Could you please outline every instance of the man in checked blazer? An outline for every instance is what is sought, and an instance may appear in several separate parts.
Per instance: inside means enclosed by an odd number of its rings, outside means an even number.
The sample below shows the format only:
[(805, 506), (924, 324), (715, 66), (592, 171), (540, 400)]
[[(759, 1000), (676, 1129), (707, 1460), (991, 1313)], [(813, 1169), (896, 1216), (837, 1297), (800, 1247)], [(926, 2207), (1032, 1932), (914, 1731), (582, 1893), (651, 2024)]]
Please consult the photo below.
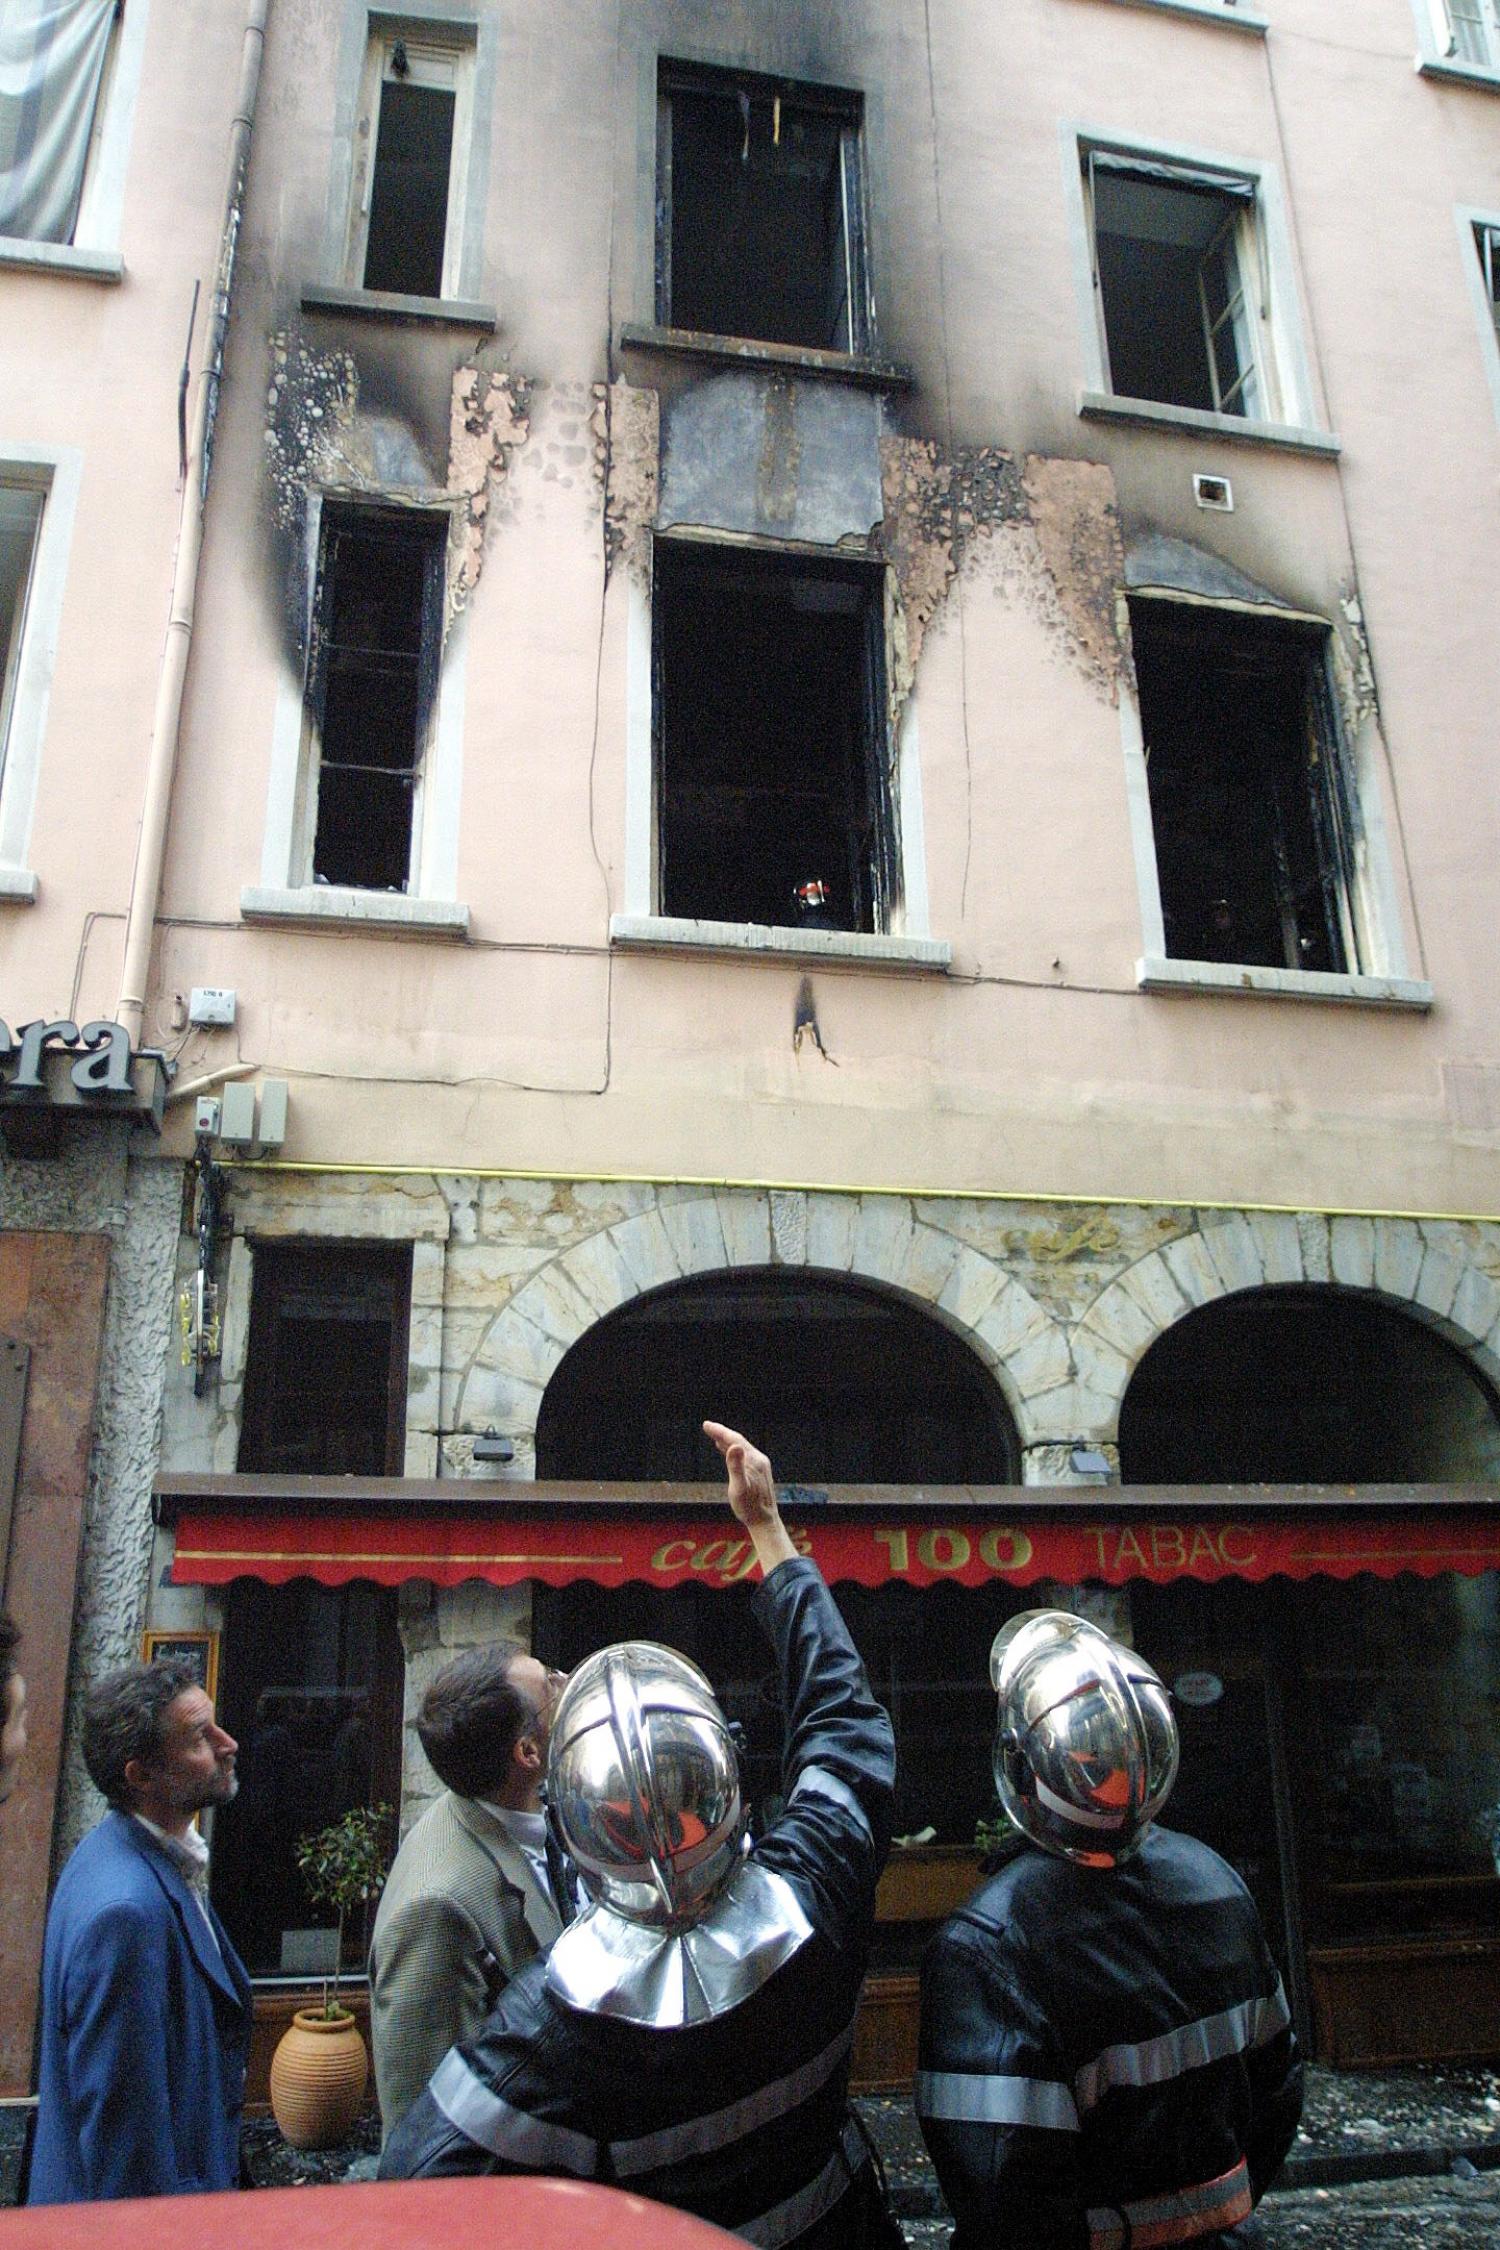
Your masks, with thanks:
[(514, 1643), (499, 1643), (467, 1652), (445, 1667), (426, 1692), (416, 1723), (422, 1746), (444, 1789), (402, 1842), (377, 1911), (370, 1956), (372, 2047), (384, 2135), (388, 2138), (451, 2046), (476, 2035), (503, 1987), (522, 1965), (550, 1946), (562, 1926), (548, 1861), (541, 1797), (552, 1711), (563, 1680)]

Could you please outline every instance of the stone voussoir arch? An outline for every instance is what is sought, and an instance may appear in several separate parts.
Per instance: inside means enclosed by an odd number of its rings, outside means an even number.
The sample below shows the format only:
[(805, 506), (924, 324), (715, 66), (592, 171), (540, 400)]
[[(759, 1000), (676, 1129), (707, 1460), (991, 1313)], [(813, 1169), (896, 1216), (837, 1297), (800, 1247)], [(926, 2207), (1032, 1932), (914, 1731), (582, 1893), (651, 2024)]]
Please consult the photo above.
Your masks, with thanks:
[(1456, 1222), (1284, 1212), (1198, 1213), (1189, 1227), (1137, 1259), (1107, 1284), (1083, 1314), (1072, 1336), (1073, 1351), (1095, 1389), (1115, 1395), (1115, 1425), (1132, 1374), (1153, 1343), (1189, 1314), (1226, 1297), (1276, 1287), (1328, 1287), (1373, 1298), (1416, 1319), (1452, 1344), (1492, 1382), (1500, 1382), (1500, 1283), (1477, 1264)]
[(559, 1252), (528, 1277), (496, 1312), (459, 1384), (454, 1422), (491, 1421), (514, 1440), (534, 1440), (543, 1392), (568, 1350), (592, 1327), (639, 1296), (682, 1280), (776, 1266), (874, 1284), (938, 1321), (970, 1348), (1000, 1389), (1023, 1449), (1036, 1440), (1032, 1401), (1070, 1379), (1072, 1370), (1064, 1327), (1001, 1263), (915, 1214), (910, 1197), (816, 1191), (706, 1189), (696, 1195), (669, 1190), (647, 1208), (621, 1218)]

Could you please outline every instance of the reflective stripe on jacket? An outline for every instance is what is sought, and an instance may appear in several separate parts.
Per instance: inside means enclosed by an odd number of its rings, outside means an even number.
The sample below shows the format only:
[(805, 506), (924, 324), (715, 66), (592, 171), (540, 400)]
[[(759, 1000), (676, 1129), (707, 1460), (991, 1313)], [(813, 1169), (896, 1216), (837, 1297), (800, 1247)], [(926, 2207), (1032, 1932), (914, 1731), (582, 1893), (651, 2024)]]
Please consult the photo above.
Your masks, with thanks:
[(889, 1844), (895, 1754), (889, 1720), (874, 1700), (843, 1621), (814, 1566), (800, 1559), (780, 1565), (753, 1597), (778, 1659), (788, 1717), (784, 1812), (753, 1853), (791, 1885), (814, 1933), (755, 1993), (719, 2018), (667, 2031), (568, 2008), (547, 1985), (542, 1961), (528, 1966), (509, 1984), (477, 2040), (451, 2050), (384, 2152), (382, 2177), (409, 2177), (526, 2170), (605, 2180), (697, 2214), (767, 2249), (841, 2242), (840, 2213), (864, 2158), (848, 2119), (847, 2084), (854, 2014), (868, 1951), (876, 1883)]
[(924, 1963), (917, 2109), (955, 2223), (954, 2250), (1084, 2250), (1128, 2237), (1106, 2229), (1140, 2205), (1142, 2224), (1174, 2227), (1159, 2240), (1211, 2242), (1243, 2216), (1231, 2190), (1194, 2204), (1247, 2163), (1249, 2196), (1257, 2200), (1284, 2157), (1301, 2111), (1301, 2071), (1281, 1983), (1245, 1885), (1208, 1846), (1157, 1827), (1121, 1869), (1089, 1870), (1031, 1848), (1020, 1850), (937, 1936)]

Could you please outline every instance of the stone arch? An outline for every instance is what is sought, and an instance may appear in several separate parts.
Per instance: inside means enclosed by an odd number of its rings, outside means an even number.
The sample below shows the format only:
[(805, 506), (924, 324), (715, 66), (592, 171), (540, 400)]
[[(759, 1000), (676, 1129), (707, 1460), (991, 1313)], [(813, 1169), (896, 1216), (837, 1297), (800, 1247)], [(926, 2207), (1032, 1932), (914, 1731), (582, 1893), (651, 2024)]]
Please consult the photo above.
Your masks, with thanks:
[(1073, 1370), (1061, 1324), (1002, 1266), (915, 1210), (910, 1197), (813, 1191), (663, 1188), (648, 1207), (615, 1222), (556, 1255), (531, 1275), (495, 1314), (457, 1388), (453, 1423), (461, 1430), (493, 1425), (517, 1443), (517, 1468), (529, 1467), (542, 1393), (565, 1354), (587, 1329), (637, 1296), (679, 1280), (757, 1266), (799, 1267), (874, 1284), (910, 1301), (963, 1339), (996, 1381), (1024, 1449), (1034, 1441), (1034, 1401), (1070, 1381)]
[(1493, 1382), (1500, 1381), (1500, 1285), (1476, 1263), (1474, 1230), (1459, 1222), (1296, 1213), (1201, 1213), (1187, 1230), (1139, 1258), (1106, 1286), (1082, 1316), (1071, 1340), (1081, 1380), (1101, 1399), (1113, 1399), (1111, 1423), (1096, 1434), (1113, 1440), (1126, 1387), (1138, 1363), (1156, 1340), (1188, 1314), (1227, 1296), (1270, 1286), (1332, 1286), (1378, 1298), (1436, 1331)]

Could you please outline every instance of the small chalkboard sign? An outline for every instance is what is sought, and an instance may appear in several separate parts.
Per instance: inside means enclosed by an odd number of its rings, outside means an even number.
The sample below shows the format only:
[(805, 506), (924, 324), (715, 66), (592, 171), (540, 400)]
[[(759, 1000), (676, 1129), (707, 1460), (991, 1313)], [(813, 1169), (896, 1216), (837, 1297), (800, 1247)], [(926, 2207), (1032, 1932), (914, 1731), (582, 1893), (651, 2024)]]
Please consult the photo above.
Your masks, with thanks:
[(195, 1683), (204, 1689), (211, 1701), (216, 1700), (219, 1645), (219, 1634), (215, 1631), (177, 1632), (148, 1630), (143, 1636), (142, 1659), (148, 1663), (169, 1662), (183, 1666), (192, 1673)]

